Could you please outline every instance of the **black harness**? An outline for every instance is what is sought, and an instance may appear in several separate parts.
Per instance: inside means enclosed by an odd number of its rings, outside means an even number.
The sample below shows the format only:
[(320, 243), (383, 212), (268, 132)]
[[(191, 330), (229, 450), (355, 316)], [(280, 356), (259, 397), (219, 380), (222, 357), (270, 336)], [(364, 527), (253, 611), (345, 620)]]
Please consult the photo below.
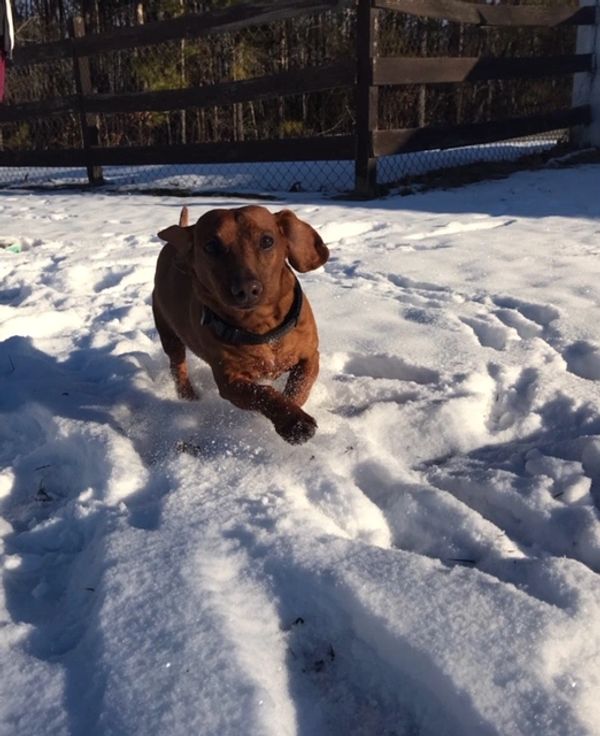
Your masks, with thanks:
[(203, 309), (201, 324), (210, 328), (217, 337), (224, 342), (234, 345), (254, 345), (267, 344), (278, 340), (297, 326), (303, 303), (303, 293), (299, 283), (296, 278), (294, 290), (294, 299), (290, 309), (283, 322), (277, 327), (263, 334), (254, 333), (236, 327), (226, 322), (205, 305)]

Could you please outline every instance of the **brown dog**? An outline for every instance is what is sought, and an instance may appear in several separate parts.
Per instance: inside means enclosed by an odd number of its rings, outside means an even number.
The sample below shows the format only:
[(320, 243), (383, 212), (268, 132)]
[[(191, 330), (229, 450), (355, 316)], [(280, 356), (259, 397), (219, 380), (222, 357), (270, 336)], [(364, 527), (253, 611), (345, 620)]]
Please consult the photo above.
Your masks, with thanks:
[[(273, 214), (263, 207), (249, 206), (236, 209), (207, 211), (194, 226), (188, 226), (187, 208), (183, 208), (179, 226), (171, 226), (157, 234), (167, 242), (158, 258), (152, 302), (155, 321), (163, 348), (168, 356), (178, 395), (187, 399), (198, 399), (189, 379), (185, 354), (186, 347), (209, 364), (221, 396), (240, 408), (259, 411), (272, 421), (277, 432), (289, 443), (303, 443), (315, 434), (316, 421), (300, 408), (306, 401), (319, 369), (318, 336), (312, 311), (289, 264), (297, 271), (304, 272), (317, 268), (327, 262), (329, 251), (314, 229), (287, 210)], [(256, 381), (275, 378), (290, 371), (283, 393)]]

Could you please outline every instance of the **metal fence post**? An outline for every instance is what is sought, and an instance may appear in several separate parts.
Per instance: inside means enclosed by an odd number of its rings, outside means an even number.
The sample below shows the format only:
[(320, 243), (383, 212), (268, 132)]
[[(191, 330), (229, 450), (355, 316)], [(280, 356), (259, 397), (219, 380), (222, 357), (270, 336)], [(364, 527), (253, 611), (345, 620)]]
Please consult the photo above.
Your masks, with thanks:
[(356, 149), (355, 172), (355, 192), (363, 197), (375, 197), (377, 193), (377, 158), (373, 155), (372, 133), (378, 126), (379, 87), (372, 85), (372, 60), (377, 53), (378, 10), (372, 6), (372, 0), (358, 0), (356, 26), (357, 79), (356, 92)]
[[(86, 155), (87, 165), (86, 165), (88, 180), (91, 185), (98, 185), (104, 183), (102, 167), (92, 163), (90, 154), (93, 146), (97, 146), (99, 142), (99, 135), (96, 115), (85, 113), (83, 97), (93, 92), (91, 80), (90, 66), (88, 58), (79, 56), (75, 48), (73, 54), (74, 74), (77, 94), (79, 99), (80, 121), (84, 150)], [(85, 34), (85, 25), (82, 17), (78, 16), (70, 19), (70, 33), (72, 38), (82, 38)]]
[(589, 105), (591, 112), (591, 120), (589, 124), (574, 129), (571, 134), (572, 141), (579, 146), (591, 146), (600, 147), (600, 0), (580, 0), (580, 6), (595, 6), (595, 25), (579, 26), (577, 32), (577, 41), (576, 54), (592, 54), (592, 71), (574, 74), (572, 102), (574, 106)]

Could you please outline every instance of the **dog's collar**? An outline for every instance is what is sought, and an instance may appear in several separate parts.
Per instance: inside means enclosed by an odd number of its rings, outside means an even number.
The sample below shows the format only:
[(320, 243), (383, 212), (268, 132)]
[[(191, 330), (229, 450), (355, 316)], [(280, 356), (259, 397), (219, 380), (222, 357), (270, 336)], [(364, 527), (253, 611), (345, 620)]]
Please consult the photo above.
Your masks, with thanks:
[(209, 327), (218, 338), (224, 342), (235, 345), (251, 344), (255, 345), (271, 343), (279, 339), (297, 326), (303, 303), (303, 293), (299, 282), (295, 278), (294, 299), (290, 309), (283, 322), (277, 327), (263, 334), (254, 333), (233, 326), (222, 319), (205, 305), (203, 309), (201, 324)]

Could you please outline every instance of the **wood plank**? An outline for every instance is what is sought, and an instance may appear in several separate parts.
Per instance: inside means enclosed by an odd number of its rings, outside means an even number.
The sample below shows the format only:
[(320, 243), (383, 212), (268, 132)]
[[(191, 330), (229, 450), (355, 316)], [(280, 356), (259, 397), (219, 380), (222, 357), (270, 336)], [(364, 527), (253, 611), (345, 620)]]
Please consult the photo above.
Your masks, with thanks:
[(175, 40), (199, 38), (208, 35), (234, 32), (253, 26), (267, 24), (304, 15), (331, 10), (338, 4), (338, 0), (287, 0), (283, 2), (246, 3), (225, 8), (198, 15), (187, 15), (168, 20), (150, 22), (143, 25), (120, 28), (101, 34), (87, 36), (74, 42), (77, 53), (91, 55), (104, 52), (155, 44)]
[[(87, 94), (82, 98), (85, 113), (106, 113), (173, 110), (189, 107), (206, 107), (267, 98), (320, 91), (334, 88), (353, 86), (355, 79), (355, 64), (351, 61), (334, 63), (320, 67), (295, 70), (265, 77), (187, 89), (121, 94)], [(0, 105), (0, 122), (12, 122), (80, 111), (78, 96), (70, 96), (18, 104)]]
[[(91, 94), (93, 89), (92, 85), (89, 58), (73, 55), (73, 66), (78, 102), (79, 114), (84, 150), (89, 153), (90, 149), (99, 144), (99, 133), (97, 116), (86, 112), (83, 104), (84, 96)], [(70, 20), (70, 33), (72, 38), (79, 38), (85, 36), (85, 25), (82, 16), (76, 16)], [(95, 185), (103, 183), (103, 176), (101, 167), (93, 165), (88, 159), (87, 170), (89, 183)]]
[(82, 149), (64, 149), (62, 150), (28, 150), (0, 151), (0, 167), (30, 167), (71, 168), (76, 167), (85, 169), (87, 163), (86, 152)]
[(341, 87), (353, 86), (355, 76), (355, 68), (352, 61), (334, 63), (320, 67), (302, 69), (284, 72), (271, 76), (185, 89), (123, 94), (105, 94), (85, 96), (84, 105), (87, 112), (106, 113), (145, 111), (159, 111), (198, 107), (222, 106), (247, 101), (312, 92)]
[(514, 5), (490, 5), (478, 3), (468, 3), (461, 0), (374, 0), (375, 8), (386, 9), (423, 17), (443, 19), (460, 23), (493, 26), (534, 26), (551, 27), (567, 25), (595, 25), (595, 7), (591, 6), (575, 8), (564, 5), (556, 7)]
[(92, 149), (91, 156), (95, 163), (103, 165), (197, 164), (211, 163), (242, 163), (282, 161), (343, 160), (354, 159), (355, 143), (354, 135), (321, 137), (259, 141), (225, 142), (199, 144), (141, 147), (103, 148)]
[(593, 58), (590, 53), (547, 57), (499, 58), (473, 57), (447, 57), (425, 58), (399, 57), (381, 57), (373, 60), (373, 84), (382, 85), (453, 83), (493, 79), (536, 78), (591, 71)]
[(187, 15), (163, 21), (155, 21), (142, 25), (119, 28), (100, 34), (88, 35), (80, 39), (70, 39), (40, 44), (29, 44), (15, 48), (12, 64), (17, 67), (50, 62), (59, 59), (71, 58), (73, 51), (82, 56), (176, 40), (195, 38), (207, 35), (232, 32), (256, 25), (266, 24), (307, 14), (316, 13), (334, 9), (341, 0), (286, 0), (278, 3), (261, 2), (257, 3), (246, 3), (197, 15)]
[(373, 133), (372, 143), (374, 156), (384, 156), (417, 151), (452, 148), (506, 140), (548, 131), (561, 129), (589, 123), (591, 118), (591, 112), (588, 105), (566, 110), (562, 110), (551, 113), (490, 122), (449, 127), (433, 127), (377, 131)]
[(372, 154), (372, 131), (378, 128), (379, 88), (372, 83), (372, 64), (377, 55), (379, 12), (373, 8), (370, 0), (359, 0), (357, 10), (356, 31), (357, 84), (355, 90), (356, 134), (355, 191), (361, 196), (369, 198), (376, 196), (377, 184), (377, 159)]
[(8, 104), (0, 105), (0, 123), (24, 121), (40, 117), (44, 117), (69, 113), (70, 112), (79, 111), (78, 100), (76, 94), (64, 97), (58, 98), (51, 98), (46, 100), (16, 104)]
[[(355, 153), (355, 136), (339, 136), (261, 141), (227, 142), (182, 145), (139, 147), (93, 148), (90, 153), (94, 165), (112, 166), (127, 165), (152, 165), (220, 163), (242, 163), (284, 161), (353, 160)], [(79, 148), (49, 151), (0, 151), (0, 166), (49, 167), (85, 167), (88, 162), (87, 153)]]
[(20, 67), (51, 62), (61, 59), (72, 59), (72, 43), (71, 39), (65, 39), (60, 41), (36, 44), (27, 44), (20, 46), (16, 46), (13, 53), (13, 58), (11, 62), (11, 66)]

